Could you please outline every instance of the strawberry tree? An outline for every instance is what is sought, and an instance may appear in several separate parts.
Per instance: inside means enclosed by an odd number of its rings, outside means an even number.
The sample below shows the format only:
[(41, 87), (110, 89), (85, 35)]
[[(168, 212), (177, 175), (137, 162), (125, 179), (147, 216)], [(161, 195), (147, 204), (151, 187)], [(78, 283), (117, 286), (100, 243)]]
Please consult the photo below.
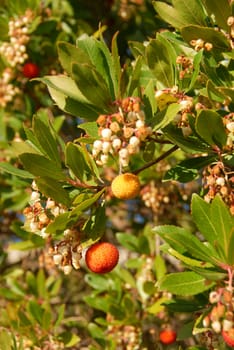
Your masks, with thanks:
[[(226, 0), (221, 5), (219, 0), (193, 0), (189, 2), (174, 0), (170, 3), (153, 1), (154, 12), (163, 20), (163, 29), (143, 42), (132, 40), (128, 42), (131, 58), (123, 63), (119, 50), (118, 32), (114, 35), (108, 48), (101, 28), (98, 36), (85, 34), (76, 38), (75, 43), (62, 38), (55, 41), (60, 67), (59, 75), (46, 73), (35, 78), (35, 82), (47, 88), (53, 102), (65, 115), (64, 127), (71, 117), (73, 131), (68, 141), (60, 131), (63, 120), (41, 108), (33, 116), (31, 125), (25, 125), (23, 138), (11, 142), (8, 150), (18, 158), (13, 165), (4, 158), (0, 165), (5, 172), (28, 184), (29, 200), (23, 211), (24, 218), (23, 227), (15, 227), (22, 240), (10, 247), (43, 249), (56, 271), (62, 271), (67, 278), (84, 271), (83, 279), (92, 290), (84, 298), (85, 303), (99, 314), (88, 321), (87, 328), (94, 342), (89, 349), (111, 348), (147, 349), (157, 345), (160, 350), (166, 344), (172, 348), (186, 346), (190, 349), (226, 349), (234, 346), (233, 285), (234, 204), (233, 179), (234, 122), (233, 105), (233, 43), (234, 33), (233, 2)], [(87, 272), (84, 257), (104, 240), (109, 240), (119, 247), (120, 257), (113, 246), (116, 256), (107, 275)], [(37, 309), (35, 313), (42, 315), (45, 310)], [(92, 266), (92, 271), (99, 271)]]

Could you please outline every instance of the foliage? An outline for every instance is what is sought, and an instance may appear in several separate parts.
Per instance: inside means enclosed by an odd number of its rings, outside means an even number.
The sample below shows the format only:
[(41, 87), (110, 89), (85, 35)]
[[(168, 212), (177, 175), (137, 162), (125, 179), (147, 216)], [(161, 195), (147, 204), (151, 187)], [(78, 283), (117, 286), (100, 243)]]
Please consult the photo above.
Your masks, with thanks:
[[(9, 349), (78, 349), (162, 349), (166, 347), (160, 340), (160, 331), (170, 329), (178, 337), (167, 348), (205, 349), (209, 346), (228, 349), (223, 332), (233, 332), (233, 286), (234, 204), (233, 179), (234, 155), (233, 48), (234, 31), (233, 1), (221, 1), (191, 0), (189, 4), (185, 0), (159, 1), (108, 1), (89, 4), (85, 2), (28, 0), (24, 2), (12, 0), (1, 6), (0, 64), (1, 76), (0, 117), (0, 138), (1, 148), (0, 167), (2, 243), (0, 254), (1, 282), (0, 293), (1, 303), (6, 309), (0, 316), (0, 348)], [(99, 240), (110, 241), (120, 250), (120, 261), (114, 270), (104, 275), (89, 272), (85, 264), (85, 250)], [(111, 182), (120, 173), (132, 173), (140, 179), (140, 194), (126, 201), (117, 199), (111, 191)], [(38, 76), (31, 80), (24, 70), (25, 62), (31, 62), (38, 67)], [(17, 260), (12, 259), (13, 254), (20, 254)]]

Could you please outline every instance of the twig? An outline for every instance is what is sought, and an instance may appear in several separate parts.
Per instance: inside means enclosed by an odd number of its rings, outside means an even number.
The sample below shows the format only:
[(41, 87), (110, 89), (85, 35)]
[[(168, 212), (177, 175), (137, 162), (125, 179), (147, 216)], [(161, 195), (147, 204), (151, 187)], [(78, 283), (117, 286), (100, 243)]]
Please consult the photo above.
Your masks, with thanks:
[(175, 146), (174, 146), (160, 156), (154, 160), (146, 164), (133, 172), (136, 175), (140, 173), (142, 171), (158, 163), (165, 158), (175, 151), (179, 148), (176, 144)]

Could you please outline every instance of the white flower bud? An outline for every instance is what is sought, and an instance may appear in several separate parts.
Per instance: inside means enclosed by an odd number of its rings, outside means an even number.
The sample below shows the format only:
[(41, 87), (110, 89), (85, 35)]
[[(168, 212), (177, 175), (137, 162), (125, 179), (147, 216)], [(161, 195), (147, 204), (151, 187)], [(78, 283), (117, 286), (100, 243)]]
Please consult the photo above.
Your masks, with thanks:
[(187, 127), (182, 127), (182, 132), (184, 137), (187, 137), (191, 135), (192, 131), (191, 127), (189, 126), (185, 126)]
[(66, 229), (64, 232), (64, 237), (68, 238), (72, 236), (73, 235), (73, 231), (69, 229)]
[(216, 303), (220, 300), (220, 295), (215, 291), (211, 291), (213, 292), (210, 292), (209, 296), (209, 300), (211, 304)]
[(72, 270), (72, 266), (70, 265), (66, 265), (64, 266), (63, 267), (63, 271), (65, 275), (66, 275), (70, 274)]
[(220, 333), (221, 331), (221, 325), (220, 321), (213, 321), (211, 325), (212, 329), (216, 332), (214, 333)]
[(111, 148), (111, 143), (108, 141), (104, 141), (102, 144), (102, 150), (104, 154), (110, 153), (109, 152)]
[(224, 186), (225, 184), (225, 179), (222, 177), (218, 177), (216, 180), (216, 184), (220, 186)]
[(48, 199), (46, 203), (46, 207), (47, 209), (51, 209), (55, 207), (55, 202), (52, 200)]
[(93, 144), (93, 148), (97, 151), (99, 151), (97, 152), (101, 151), (102, 147), (102, 141), (100, 140), (95, 140)]
[(122, 143), (120, 139), (118, 138), (114, 139), (112, 142), (112, 146), (114, 150), (116, 150), (120, 149)]
[(138, 113), (138, 118), (143, 121), (145, 120), (145, 112), (142, 110), (141, 109)]
[(182, 110), (185, 110), (191, 108), (193, 104), (191, 100), (182, 100), (181, 102), (180, 100), (180, 105), (182, 108)]
[(226, 124), (226, 128), (231, 132), (234, 132), (234, 122), (230, 122)]
[(30, 200), (34, 202), (40, 200), (40, 193), (36, 191), (33, 191), (31, 194)]
[(101, 135), (104, 140), (109, 141), (111, 137), (112, 133), (112, 132), (109, 128), (105, 128), (101, 131)]
[(223, 330), (225, 331), (229, 331), (233, 326), (233, 321), (225, 319), (223, 321)]
[(30, 228), (31, 232), (37, 232), (38, 230), (38, 223), (33, 221), (30, 223)]
[(54, 264), (56, 265), (60, 265), (62, 261), (63, 257), (61, 254), (55, 254), (53, 257)]
[(136, 125), (135, 123), (137, 129), (141, 129), (139, 128), (144, 127), (145, 124), (144, 121), (139, 119), (139, 120), (136, 121)]
[(54, 216), (58, 216), (60, 213), (60, 208), (58, 206), (54, 206), (56, 207), (51, 208), (51, 212)]
[(120, 158), (124, 159), (129, 157), (129, 150), (128, 152), (127, 148), (122, 148), (119, 152), (119, 154)]
[(129, 141), (129, 144), (135, 147), (137, 147), (140, 143), (140, 141), (138, 137), (134, 136), (132, 136)]
[(40, 235), (43, 239), (47, 239), (50, 235), (50, 234), (46, 232), (46, 228), (44, 228), (40, 231)]
[(48, 222), (48, 218), (46, 214), (45, 213), (41, 213), (38, 218), (39, 218), (39, 220), (42, 224), (46, 224)]
[(108, 160), (108, 155), (104, 154), (102, 154), (100, 158), (100, 159), (102, 163), (103, 164), (107, 164)]
[(121, 158), (120, 157), (119, 162), (121, 166), (126, 167), (129, 165), (129, 157), (125, 158)]

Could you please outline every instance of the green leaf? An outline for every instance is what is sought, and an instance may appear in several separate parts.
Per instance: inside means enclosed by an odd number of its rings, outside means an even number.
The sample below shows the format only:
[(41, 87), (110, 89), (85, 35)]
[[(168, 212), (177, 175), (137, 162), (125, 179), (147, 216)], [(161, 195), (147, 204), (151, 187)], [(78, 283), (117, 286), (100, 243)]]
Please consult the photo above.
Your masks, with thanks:
[(36, 183), (39, 189), (46, 197), (51, 198), (57, 203), (59, 203), (69, 207), (70, 203), (70, 199), (68, 193), (59, 182), (51, 178), (47, 177), (43, 177), (36, 179)]
[(24, 153), (19, 156), (19, 157), (23, 164), (26, 170), (32, 174), (37, 177), (48, 177), (52, 179), (59, 180), (66, 180), (66, 177), (63, 172), (61, 168), (59, 168), (55, 162), (41, 155), (37, 154), (28, 153)]
[(111, 106), (112, 98), (108, 89), (108, 87), (104, 79), (100, 73), (94, 68), (87, 64), (82, 64), (73, 63), (72, 67), (73, 77), (83, 95), (93, 104), (102, 108), (105, 113), (111, 112)]
[(228, 50), (230, 47), (229, 43), (227, 39), (223, 33), (212, 28), (197, 26), (199, 25), (186, 25), (188, 26), (184, 26), (181, 30), (181, 33), (184, 40), (190, 43), (191, 40), (195, 40), (202, 39), (205, 41), (203, 42), (208, 42), (212, 44), (214, 49), (223, 50)]
[(35, 301), (34, 300), (30, 300), (27, 306), (27, 307), (29, 313), (35, 321), (36, 320), (41, 326), (42, 322), (43, 316), (44, 311), (42, 307)]
[(48, 331), (51, 327), (52, 329), (52, 313), (48, 310), (44, 310), (44, 312), (42, 318), (42, 327), (43, 329)]
[(11, 164), (6, 162), (0, 162), (0, 169), (4, 170), (3, 171), (16, 176), (24, 178), (32, 179), (35, 177), (32, 174), (24, 170), (17, 168)]
[(149, 68), (152, 70), (153, 74), (157, 80), (157, 88), (167, 88), (175, 86), (175, 52), (173, 48), (169, 42), (163, 36), (157, 35), (157, 39), (151, 39), (146, 49), (146, 57)]
[(88, 54), (82, 49), (71, 44), (66, 42), (60, 41), (57, 45), (58, 50), (58, 54), (60, 62), (65, 71), (70, 75), (72, 75), (72, 63), (86, 63), (90, 64), (92, 63), (90, 58)]
[(142, 63), (143, 58), (140, 56), (139, 55), (134, 64), (134, 66), (132, 72), (130, 76), (128, 90), (128, 95), (131, 96), (133, 95), (135, 89), (138, 88), (139, 88), (139, 82), (141, 73)]
[(60, 333), (58, 337), (59, 341), (62, 341), (64, 344), (66, 348), (68, 348), (72, 347), (76, 345), (80, 342), (80, 340), (79, 336), (70, 332), (66, 331), (67, 332)]
[(205, 166), (211, 163), (214, 159), (214, 157), (206, 156), (208, 157), (197, 157), (189, 159), (187, 159), (181, 162), (173, 168), (169, 169), (162, 180), (166, 181), (171, 180), (175, 180), (184, 183), (194, 180), (198, 175), (199, 170), (203, 168)]
[(69, 217), (70, 213), (71, 212), (66, 212), (61, 214), (54, 219), (54, 221), (50, 222), (46, 229), (46, 232), (51, 234), (58, 235), (63, 234), (64, 231), (70, 226), (75, 223), (76, 219), (75, 217), (74, 219)]
[(205, 305), (193, 299), (192, 300), (175, 298), (174, 299), (168, 300), (164, 302), (164, 304), (166, 307), (166, 309), (173, 313), (178, 312), (182, 313), (184, 312), (189, 313), (197, 311), (202, 309), (206, 306)]
[(101, 197), (105, 190), (105, 188), (103, 188), (103, 189), (95, 194), (93, 194), (89, 197), (91, 198), (86, 199), (80, 203), (76, 206), (75, 207), (70, 213), (69, 217), (71, 218), (75, 217), (81, 213), (81, 212), (85, 211), (95, 203)]
[(96, 290), (101, 291), (108, 291), (112, 286), (113, 282), (105, 276), (100, 275), (91, 273), (89, 273), (85, 275), (85, 279), (86, 283)]
[(207, 94), (209, 99), (213, 102), (213, 101), (223, 103), (226, 97), (224, 93), (223, 93), (217, 88), (215, 86), (212, 82), (213, 81), (208, 80), (207, 83), (207, 87), (206, 85), (207, 90)]
[(215, 21), (222, 29), (227, 30), (229, 29), (227, 25), (227, 21), (228, 17), (232, 15), (231, 11), (231, 7), (228, 0), (221, 0), (223, 1), (217, 0), (204, 0), (203, 2), (210, 16), (213, 14), (215, 17)]
[(153, 1), (153, 6), (154, 4), (155, 9), (162, 18), (176, 28), (180, 28), (187, 24), (193, 24), (204, 25), (206, 16), (202, 6), (200, 2), (196, 0), (187, 1), (185, 0), (172, 0), (172, 6), (160, 1)]
[(80, 129), (84, 130), (87, 135), (96, 139), (100, 138), (99, 137), (98, 130), (99, 130), (98, 126), (96, 122), (86, 122), (88, 123), (83, 123), (78, 126)]
[(193, 63), (193, 70), (191, 80), (188, 89), (186, 89), (186, 93), (187, 92), (193, 89), (198, 77), (200, 73), (200, 66), (203, 56), (203, 50), (201, 50), (194, 56)]
[(212, 110), (202, 110), (199, 114), (196, 119), (196, 123), (195, 125), (197, 133), (209, 144), (212, 145), (217, 145), (220, 147), (226, 145), (227, 136), (226, 133), (224, 125), (222, 121), (222, 117), (219, 114)]
[(192, 208), (192, 216), (196, 225), (205, 238), (210, 244), (212, 246), (216, 248), (219, 247), (219, 253), (220, 251), (220, 254), (224, 247), (220, 244), (219, 229), (215, 224), (213, 219), (211, 215), (211, 206), (196, 194), (193, 194), (192, 199), (191, 210)]
[(60, 325), (64, 319), (65, 309), (65, 304), (60, 304), (62, 305), (59, 305), (58, 309), (58, 313), (56, 321), (54, 325), (56, 327), (60, 326)]
[(116, 75), (116, 69), (115, 71), (116, 66), (114, 62), (110, 52), (104, 40), (97, 41), (94, 37), (83, 36), (77, 40), (77, 46), (83, 49), (87, 54), (93, 65), (103, 78), (106, 82), (108, 86), (110, 93), (112, 99), (115, 100), (117, 95), (118, 87), (118, 75)]
[(46, 295), (47, 294), (46, 287), (45, 283), (46, 283), (45, 273), (44, 273), (43, 269), (40, 269), (37, 274), (36, 278), (37, 282), (37, 286), (38, 296), (42, 298), (44, 298)]
[(190, 296), (198, 294), (203, 292), (211, 288), (215, 284), (213, 283), (208, 283), (208, 281), (203, 277), (199, 275), (194, 272), (177, 272), (179, 273), (174, 273), (167, 275), (161, 280), (157, 284), (161, 292), (162, 291), (167, 291), (173, 294), (177, 295), (186, 296)]
[(158, 234), (175, 250), (182, 254), (186, 251), (192, 256), (196, 259), (201, 260), (201, 265), (204, 261), (213, 264), (217, 263), (217, 254), (215, 250), (214, 250), (212, 246), (207, 246), (203, 243), (195, 236), (188, 231), (182, 228), (171, 225), (166, 225), (162, 226), (159, 226), (152, 229)]
[(37, 116), (34, 116), (33, 121), (33, 131), (41, 147), (44, 151), (44, 154), (49, 157), (52, 161), (55, 161), (59, 166), (61, 163), (61, 158), (58, 151), (58, 144), (55, 137), (54, 133), (48, 121), (45, 121), (43, 117), (38, 114)]
[(152, 121), (154, 123), (153, 128), (154, 132), (155, 131), (159, 129), (164, 128), (170, 123), (173, 121), (176, 115), (181, 109), (182, 108), (179, 103), (172, 103), (165, 109), (155, 114), (155, 116)]
[(5, 330), (7, 329), (1, 328), (0, 335), (0, 349), (5, 350), (12, 350), (12, 337), (9, 332), (9, 331)]
[(154, 266), (157, 280), (158, 280), (165, 276), (167, 270), (165, 260), (161, 255), (157, 255), (155, 258), (154, 262)]
[(84, 153), (84, 149), (82, 147), (71, 142), (69, 142), (66, 147), (65, 158), (66, 166), (70, 168), (75, 176), (80, 180), (82, 181), (87, 179), (87, 177), (89, 177), (91, 172), (89, 167), (85, 159)]
[(47, 76), (40, 79), (40, 80), (47, 85), (49, 91), (52, 98), (58, 106), (61, 109), (67, 113), (71, 114), (75, 116), (79, 116), (82, 118), (86, 118), (90, 120), (96, 120), (99, 114), (103, 112), (103, 108), (99, 108), (99, 105), (96, 106), (86, 99), (78, 88), (73, 79), (69, 77), (65, 76)]
[(210, 208), (211, 220), (213, 224), (218, 235), (218, 241), (222, 248), (225, 254), (227, 264), (233, 265), (234, 261), (233, 251), (234, 245), (233, 247), (234, 241), (233, 243), (234, 237), (233, 239), (234, 233), (234, 217), (232, 217), (227, 206), (224, 203), (219, 195), (217, 195), (212, 202)]
[(138, 242), (138, 238), (130, 234), (122, 233), (117, 233), (116, 236), (117, 239), (120, 244), (125, 247), (131, 251), (139, 252)]

